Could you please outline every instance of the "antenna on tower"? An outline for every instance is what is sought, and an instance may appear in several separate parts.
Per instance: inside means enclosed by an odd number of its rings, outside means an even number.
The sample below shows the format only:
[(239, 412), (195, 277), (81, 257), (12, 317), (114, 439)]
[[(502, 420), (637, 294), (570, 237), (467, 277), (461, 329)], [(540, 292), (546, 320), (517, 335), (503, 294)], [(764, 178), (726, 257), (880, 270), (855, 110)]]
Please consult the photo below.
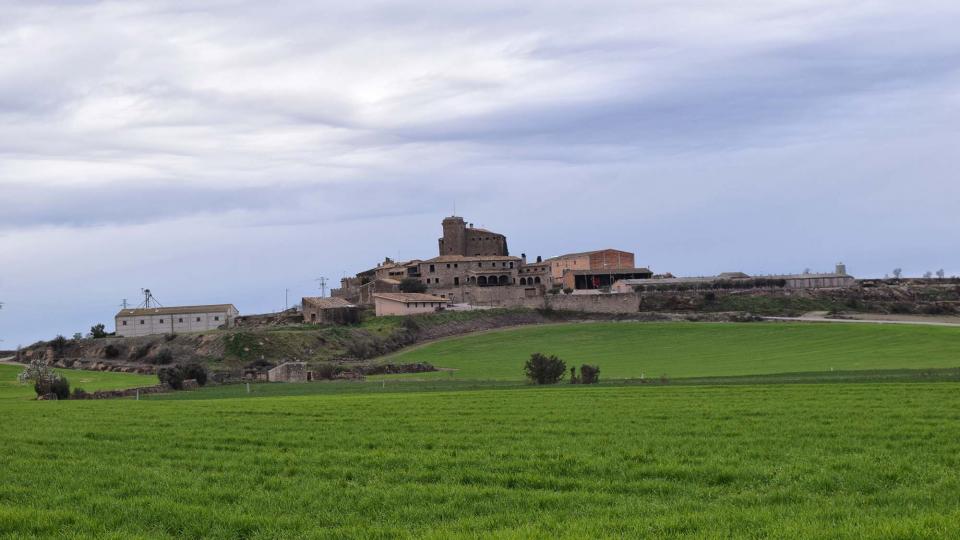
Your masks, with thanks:
[(144, 297), (144, 302), (140, 305), (144, 308), (158, 307), (162, 307), (162, 305), (153, 295), (150, 289), (141, 289), (142, 293)]

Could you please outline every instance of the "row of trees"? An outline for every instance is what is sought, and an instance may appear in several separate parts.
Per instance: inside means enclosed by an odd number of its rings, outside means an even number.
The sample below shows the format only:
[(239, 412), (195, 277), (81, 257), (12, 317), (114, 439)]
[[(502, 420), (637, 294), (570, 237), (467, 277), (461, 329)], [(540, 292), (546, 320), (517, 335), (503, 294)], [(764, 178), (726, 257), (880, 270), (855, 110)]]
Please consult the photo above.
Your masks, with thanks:
[[(567, 367), (565, 362), (554, 355), (547, 356), (541, 353), (533, 353), (526, 363), (524, 369), (527, 379), (538, 385), (557, 384), (567, 373)], [(583, 364), (580, 368), (580, 376), (577, 375), (577, 369), (574, 365), (570, 367), (570, 376), (569, 383), (574, 384), (594, 384), (598, 382), (600, 370), (598, 366)]]

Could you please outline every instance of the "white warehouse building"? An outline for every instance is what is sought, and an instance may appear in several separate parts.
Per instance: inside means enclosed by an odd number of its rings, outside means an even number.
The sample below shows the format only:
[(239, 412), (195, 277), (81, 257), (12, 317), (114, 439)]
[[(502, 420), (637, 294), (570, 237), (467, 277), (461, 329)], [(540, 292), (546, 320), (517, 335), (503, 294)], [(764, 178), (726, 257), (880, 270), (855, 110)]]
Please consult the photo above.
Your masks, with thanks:
[(232, 304), (218, 305), (122, 309), (115, 317), (117, 335), (123, 337), (131, 337), (151, 335), (207, 331), (223, 327), (227, 328), (232, 327), (239, 312)]

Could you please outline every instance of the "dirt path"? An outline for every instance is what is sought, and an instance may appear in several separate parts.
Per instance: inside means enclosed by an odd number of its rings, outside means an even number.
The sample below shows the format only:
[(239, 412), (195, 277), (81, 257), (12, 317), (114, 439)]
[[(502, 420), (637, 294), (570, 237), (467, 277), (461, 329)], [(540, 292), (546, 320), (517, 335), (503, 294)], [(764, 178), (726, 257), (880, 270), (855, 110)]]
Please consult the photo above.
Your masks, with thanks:
[(801, 317), (763, 317), (763, 319), (769, 321), (792, 322), (816, 322), (839, 323), (889, 324), (890, 325), (912, 325), (931, 326), (954, 327), (960, 328), (960, 323), (948, 322), (943, 322), (935, 320), (909, 320), (887, 319), (843, 319), (829, 318), (821, 316), (807, 314)]
[(0, 364), (16, 365), (19, 366), (24, 365), (14, 361), (16, 357), (14, 356), (10, 356), (12, 357), (0, 358)]

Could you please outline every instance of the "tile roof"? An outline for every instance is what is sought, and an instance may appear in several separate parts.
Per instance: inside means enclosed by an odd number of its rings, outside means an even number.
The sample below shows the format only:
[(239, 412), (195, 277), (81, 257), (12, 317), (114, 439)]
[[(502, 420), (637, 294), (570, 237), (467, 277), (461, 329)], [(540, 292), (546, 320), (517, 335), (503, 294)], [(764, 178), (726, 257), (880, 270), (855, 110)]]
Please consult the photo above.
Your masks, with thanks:
[(147, 308), (124, 309), (117, 313), (116, 317), (155, 315), (171, 315), (188, 314), (211, 313), (222, 313), (237, 309), (231, 304), (221, 304), (219, 305), (208, 305), (190, 306)]
[(319, 309), (331, 309), (338, 308), (353, 307), (354, 305), (345, 299), (338, 297), (303, 297), (303, 303)]
[(433, 263), (460, 262), (483, 261), (520, 261), (520, 257), (510, 256), (472, 256), (450, 255), (444, 255), (421, 262), (426, 263)]
[(399, 302), (424, 302), (445, 303), (449, 300), (437, 296), (421, 293), (379, 293), (372, 295), (376, 298), (382, 298), (388, 300)]

